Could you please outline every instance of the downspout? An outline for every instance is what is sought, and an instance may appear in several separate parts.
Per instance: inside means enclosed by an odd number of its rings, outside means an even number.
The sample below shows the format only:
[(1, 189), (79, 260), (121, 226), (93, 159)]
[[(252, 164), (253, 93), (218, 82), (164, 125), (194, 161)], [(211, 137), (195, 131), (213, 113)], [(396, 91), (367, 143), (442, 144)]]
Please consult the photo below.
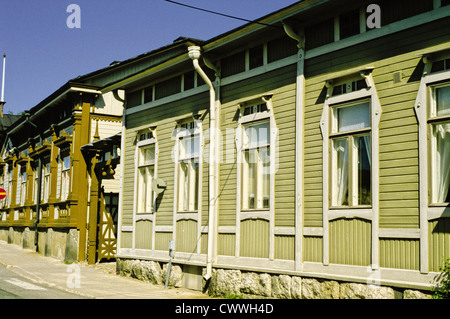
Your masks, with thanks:
[(295, 234), (295, 254), (294, 267), (296, 271), (303, 271), (303, 247), (303, 177), (304, 173), (303, 168), (303, 160), (304, 118), (305, 96), (305, 77), (304, 73), (305, 51), (305, 40), (304, 31), (301, 27), (299, 31), (297, 31), (288, 23), (282, 21), (285, 32), (288, 36), (296, 41), (298, 49), (297, 56), (296, 92), (295, 133), (295, 216), (296, 223)]
[(125, 138), (125, 129), (126, 111), (125, 98), (120, 97), (118, 90), (117, 88), (111, 92), (113, 92), (113, 97), (122, 104), (123, 109), (122, 114), (121, 142), (120, 151), (120, 169), (119, 188), (118, 211), (117, 235), (116, 254), (120, 254), (120, 249), (122, 221), (122, 217), (123, 209), (122, 211), (123, 195), (123, 185), (124, 181), (123, 177), (124, 171), (124, 160)]
[(198, 60), (201, 55), (201, 48), (198, 46), (188, 46), (189, 57), (192, 59), (194, 68), (209, 87), (210, 99), (210, 111), (209, 109), (210, 126), (209, 130), (210, 134), (209, 161), (209, 208), (208, 237), (207, 260), (206, 274), (204, 275), (204, 279), (207, 280), (211, 279), (214, 247), (214, 236), (215, 222), (217, 207), (217, 199), (216, 186), (217, 182), (216, 163), (217, 159), (216, 158), (216, 105), (215, 106), (216, 94), (214, 85), (200, 66)]
[[(41, 198), (42, 186), (42, 160), (40, 156), (38, 159), (38, 182), (37, 186), (36, 203), (36, 214), (33, 226), (35, 229), (35, 238), (34, 243), (36, 247), (37, 250), (38, 248), (38, 229), (37, 227), (39, 223), (40, 207)], [(25, 123), (29, 123), (32, 126), (37, 130), (38, 130), (38, 128), (36, 124), (30, 121), (30, 116), (28, 115), (26, 119)], [(42, 136), (40, 133), (39, 136), (40, 143), (42, 143)]]

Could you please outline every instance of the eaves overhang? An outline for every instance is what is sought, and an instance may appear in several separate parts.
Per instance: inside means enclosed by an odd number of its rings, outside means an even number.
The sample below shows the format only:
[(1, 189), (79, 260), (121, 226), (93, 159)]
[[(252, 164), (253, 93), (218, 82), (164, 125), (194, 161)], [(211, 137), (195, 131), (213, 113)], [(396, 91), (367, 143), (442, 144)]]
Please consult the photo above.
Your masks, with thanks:
[[(119, 89), (125, 89), (131, 86), (135, 83), (143, 78), (148, 76), (152, 74), (177, 65), (179, 63), (189, 60), (187, 49), (185, 52), (177, 56), (171, 57), (145, 69), (137, 72), (121, 79), (107, 84), (99, 89), (103, 94), (112, 91)], [(190, 38), (180, 38), (170, 45), (163, 47), (165, 51), (172, 49), (178, 48), (181, 46), (186, 48), (190, 46), (197, 45), (202, 45), (204, 41)], [(146, 54), (145, 58), (149, 59), (152, 58), (152, 55), (156, 55), (160, 53), (162, 49), (158, 49)]]

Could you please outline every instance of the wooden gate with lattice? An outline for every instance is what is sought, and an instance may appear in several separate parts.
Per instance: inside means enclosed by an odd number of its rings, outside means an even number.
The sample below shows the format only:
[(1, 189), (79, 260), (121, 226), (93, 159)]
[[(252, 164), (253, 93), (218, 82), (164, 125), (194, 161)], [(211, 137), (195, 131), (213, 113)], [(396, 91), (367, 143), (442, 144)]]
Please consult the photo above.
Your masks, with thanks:
[(117, 246), (117, 225), (118, 203), (118, 193), (106, 193), (100, 192), (101, 196), (99, 203), (98, 229), (97, 242), (98, 243), (97, 250), (97, 261), (108, 260), (114, 259), (115, 257)]

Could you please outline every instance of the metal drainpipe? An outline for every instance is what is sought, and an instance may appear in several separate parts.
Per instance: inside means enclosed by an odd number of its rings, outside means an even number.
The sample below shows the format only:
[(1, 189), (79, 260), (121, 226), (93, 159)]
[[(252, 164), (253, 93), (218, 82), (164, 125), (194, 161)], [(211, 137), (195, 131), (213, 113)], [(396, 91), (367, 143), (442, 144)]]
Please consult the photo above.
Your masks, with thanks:
[[(33, 225), (35, 228), (35, 238), (34, 243), (36, 247), (37, 250), (38, 247), (38, 231), (37, 226), (39, 223), (40, 206), (41, 196), (42, 188), (41, 190), (42, 182), (42, 161), (41, 157), (39, 157), (38, 162), (38, 181), (36, 199), (36, 216)], [(30, 117), (28, 116), (26, 120), (26, 123), (28, 123), (33, 126), (37, 131), (39, 129), (38, 128), (36, 124), (30, 121)], [(39, 134), (39, 139), (41, 144), (43, 140), (41, 134)]]
[(215, 101), (216, 95), (214, 87), (211, 81), (200, 66), (198, 60), (201, 55), (201, 48), (197, 45), (188, 47), (189, 56), (192, 60), (195, 69), (209, 87), (210, 97), (210, 115), (209, 113), (210, 121), (210, 137), (209, 160), (209, 183), (210, 181), (209, 190), (209, 214), (208, 237), (207, 270), (204, 277), (205, 281), (211, 278), (213, 258), (214, 233), (215, 218), (217, 198), (216, 187), (217, 176), (215, 169), (215, 162), (217, 159), (215, 158), (216, 148), (216, 118)]

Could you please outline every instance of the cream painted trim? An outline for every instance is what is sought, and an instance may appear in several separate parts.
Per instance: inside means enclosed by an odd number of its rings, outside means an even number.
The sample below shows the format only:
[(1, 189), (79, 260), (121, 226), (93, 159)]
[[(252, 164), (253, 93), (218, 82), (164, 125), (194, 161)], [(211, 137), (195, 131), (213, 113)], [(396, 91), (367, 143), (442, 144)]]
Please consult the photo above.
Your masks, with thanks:
[(411, 239), (420, 239), (420, 229), (395, 228), (380, 228), (379, 231), (379, 238), (392, 238)]
[(349, 218), (347, 219), (356, 218), (360, 218), (368, 220), (372, 220), (373, 214), (373, 210), (371, 209), (329, 209), (328, 212), (328, 221), (340, 218)]
[(294, 236), (296, 234), (296, 230), (295, 227), (289, 227), (275, 226), (274, 229), (274, 234), (277, 235), (290, 235)]
[(235, 234), (236, 232), (236, 226), (218, 226), (218, 233), (227, 234)]
[[(361, 68), (355, 70), (355, 75), (364, 78), (368, 84), (368, 88), (335, 96), (328, 95), (325, 101), (319, 126), (322, 134), (323, 166), (322, 170), (323, 176), (323, 265), (329, 265), (329, 220), (340, 218), (360, 217), (372, 221), (372, 254), (371, 258), (374, 269), (378, 268), (379, 262), (378, 224), (379, 204), (379, 150), (378, 141), (379, 137), (378, 130), (382, 110), (375, 87), (371, 73), (360, 72)], [(372, 206), (370, 210), (356, 208), (354, 209), (330, 210), (329, 205), (329, 148), (330, 116), (330, 108), (332, 105), (351, 101), (362, 98), (370, 98), (371, 106), (371, 140), (372, 170), (371, 177), (372, 199)], [(328, 92), (332, 92), (333, 82), (338, 82), (339, 78), (325, 81)]]
[[(273, 112), (272, 101), (272, 94), (267, 93), (256, 97), (254, 96), (244, 100), (240, 100), (237, 106), (239, 109), (239, 118), (235, 141), (237, 153), (237, 174), (236, 211), (236, 225), (235, 258), (240, 257), (240, 225), (242, 220), (250, 218), (261, 218), (269, 221), (269, 259), (273, 261), (274, 257), (275, 225), (274, 215), (275, 209), (275, 190), (274, 186), (275, 180), (275, 173), (278, 167), (278, 130)], [(243, 125), (250, 123), (249, 116), (242, 116), (242, 107), (247, 106), (251, 103), (255, 104), (259, 102), (263, 102), (267, 104), (268, 111), (263, 113), (258, 119), (268, 119), (270, 127), (270, 192), (270, 207), (268, 211), (242, 211), (241, 206), (241, 182), (242, 184), (241, 173), (242, 159)]]
[(304, 169), (304, 146), (304, 119), (305, 97), (305, 90), (306, 83), (304, 73), (305, 50), (304, 47), (304, 34), (301, 34), (299, 43), (298, 44), (299, 49), (297, 53), (297, 66), (296, 87), (295, 136), (295, 245), (294, 266), (296, 271), (303, 271), (303, 235), (306, 231), (303, 227), (303, 191), (304, 187), (303, 183)]
[(441, 207), (437, 206), (435, 207), (432, 206), (428, 207), (427, 215), (427, 219), (430, 220), (438, 219), (439, 218), (450, 217), (450, 207)]
[(154, 231), (155, 233), (158, 232), (173, 232), (173, 226), (155, 225), (154, 227)]
[[(152, 236), (152, 249), (154, 249), (155, 243), (155, 230), (154, 223), (156, 222), (154, 214), (156, 206), (155, 195), (153, 191), (153, 204), (152, 213), (137, 213), (138, 201), (138, 188), (139, 164), (138, 166), (139, 158), (139, 148), (151, 145), (155, 145), (155, 157), (153, 178), (157, 178), (157, 169), (158, 165), (159, 149), (157, 141), (157, 134), (156, 129), (150, 129), (154, 125), (145, 127), (152, 131), (153, 138), (146, 140), (136, 142), (134, 157), (134, 164), (135, 170), (134, 174), (133, 213), (133, 225), (132, 246), (133, 250), (135, 248), (136, 238), (136, 222), (145, 219), (153, 222), (151, 238)], [(131, 133), (137, 136), (142, 129)]]
[[(174, 137), (175, 143), (173, 150), (174, 166), (174, 189), (173, 212), (173, 231), (172, 236), (176, 244), (176, 237), (177, 221), (189, 219), (197, 222), (197, 238), (200, 238), (202, 231), (201, 221), (202, 211), (202, 202), (203, 192), (202, 188), (203, 180), (203, 167), (204, 161), (203, 159), (205, 142), (204, 144), (203, 124), (201, 120), (196, 120), (190, 116), (186, 116), (177, 122), (176, 132)], [(181, 138), (192, 134), (199, 135), (200, 140), (199, 153), (199, 166), (198, 205), (196, 212), (178, 212), (178, 188), (179, 156), (180, 138)], [(181, 124), (193, 122), (194, 122), (194, 127), (193, 132), (190, 130), (180, 130)], [(197, 245), (197, 254), (200, 254), (201, 250), (201, 245)]]
[(305, 236), (322, 237), (324, 232), (323, 231), (323, 227), (304, 227), (303, 232), (303, 236)]

